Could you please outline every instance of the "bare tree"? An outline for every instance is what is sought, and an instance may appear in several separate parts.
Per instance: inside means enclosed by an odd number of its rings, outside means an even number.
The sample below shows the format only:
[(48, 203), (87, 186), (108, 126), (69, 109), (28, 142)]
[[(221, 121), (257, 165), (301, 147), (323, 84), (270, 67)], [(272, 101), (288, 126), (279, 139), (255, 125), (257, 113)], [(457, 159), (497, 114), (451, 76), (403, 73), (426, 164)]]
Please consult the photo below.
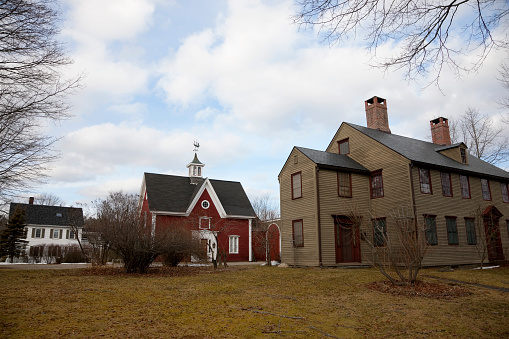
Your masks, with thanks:
[(51, 193), (43, 193), (34, 197), (34, 204), (52, 206), (64, 206), (65, 204), (61, 198)]
[(495, 164), (507, 161), (509, 154), (509, 137), (505, 135), (504, 125), (496, 124), (493, 118), (485, 114), (481, 114), (476, 108), (468, 108), (466, 112), (456, 120), (451, 121), (450, 127), (451, 133), (451, 140), (453, 143), (462, 141), (467, 145), (469, 152), (478, 158), (492, 164)]
[(280, 218), (279, 207), (269, 195), (265, 194), (253, 200), (252, 205), (257, 217), (254, 221), (254, 228), (262, 232), (264, 237), (263, 246), (263, 250), (265, 250), (265, 256), (267, 265), (270, 266), (271, 264), (271, 256), (272, 250), (271, 246), (273, 242), (273, 233), (271, 233), (269, 229), (272, 224), (276, 220)]
[(375, 267), (390, 281), (396, 285), (412, 284), (416, 282), (418, 274), (422, 266), (422, 262), (429, 247), (426, 231), (431, 225), (419, 224), (414, 217), (414, 211), (412, 206), (402, 206), (389, 211), (391, 227), (387, 227), (387, 220), (374, 218), (366, 220), (354, 209), (350, 212), (348, 216), (352, 222), (351, 226), (360, 229), (362, 235), (361, 240), (367, 244), (371, 252), (371, 264)]
[(48, 122), (54, 122), (69, 116), (69, 105), (65, 99), (77, 88), (79, 78), (65, 79), (63, 73), (71, 61), (66, 55), (62, 43), (57, 40), (59, 15), (56, 0), (11, 0), (9, 1), (0, 1), (0, 197), (5, 197), (24, 190), (28, 185), (40, 181), (48, 163), (57, 158), (52, 146), (57, 139), (41, 134), (41, 127)]
[[(492, 33), (497, 28), (507, 31), (506, 17), (509, 13), (506, 1), (500, 0), (481, 0), (475, 1), (439, 0), (426, 2), (415, 0), (404, 1), (366, 0), (295, 0), (301, 10), (293, 17), (296, 23), (305, 27), (318, 27), (323, 38), (333, 43), (358, 35), (366, 41), (368, 49), (376, 54), (377, 48), (387, 42), (394, 41), (400, 46), (396, 55), (377, 62), (376, 66), (386, 68), (405, 68), (407, 80), (432, 72), (437, 85), (442, 70), (446, 65), (458, 74), (464, 71), (477, 70), (493, 48), (507, 47), (506, 35), (502, 32), (498, 37)], [(477, 59), (468, 64), (460, 62), (462, 55), (472, 51), (476, 52)]]
[(199, 246), (193, 246), (195, 239), (191, 235), (191, 229), (184, 233), (182, 224), (175, 224), (153, 229), (151, 224), (144, 223), (139, 213), (138, 202), (138, 195), (119, 191), (110, 193), (106, 199), (96, 201), (97, 217), (91, 232), (99, 235), (102, 242), (108, 244), (113, 251), (121, 257), (124, 263), (124, 268), (127, 273), (145, 273), (154, 260), (160, 255), (179, 252), (185, 249), (186, 253), (190, 251)]

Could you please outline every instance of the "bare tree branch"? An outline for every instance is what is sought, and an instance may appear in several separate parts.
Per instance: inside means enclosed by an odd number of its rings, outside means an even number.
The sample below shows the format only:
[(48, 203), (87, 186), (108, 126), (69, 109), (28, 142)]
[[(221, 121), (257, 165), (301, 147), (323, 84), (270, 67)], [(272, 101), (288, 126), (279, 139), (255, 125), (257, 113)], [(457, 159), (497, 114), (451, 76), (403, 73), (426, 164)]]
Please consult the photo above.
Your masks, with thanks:
[[(508, 29), (507, 17), (509, 9), (505, 0), (442, 0), (430, 1), (408, 0), (295, 0), (301, 10), (293, 17), (294, 22), (305, 28), (317, 27), (324, 40), (334, 43), (359, 35), (366, 42), (366, 47), (376, 55), (376, 49), (388, 42), (396, 42), (399, 47), (396, 54), (386, 59), (378, 60), (374, 66), (386, 69), (392, 68), (405, 69), (405, 76), (409, 80), (432, 74), (432, 81), (438, 85), (440, 76), (444, 66), (448, 66), (458, 75), (464, 72), (477, 70), (493, 48), (507, 48), (505, 36), (498, 38), (493, 35), (494, 28)], [(477, 59), (468, 64), (460, 62), (462, 55), (471, 51), (476, 51)], [(462, 39), (458, 45), (457, 38)]]
[(507, 161), (509, 155), (509, 138), (504, 134), (506, 125), (495, 125), (494, 119), (485, 114), (481, 114), (476, 108), (468, 108), (466, 112), (456, 121), (452, 121), (452, 125), (451, 142), (463, 142), (467, 145), (469, 152), (478, 158), (492, 164), (496, 164)]
[(57, 139), (40, 133), (41, 127), (45, 124), (69, 117), (69, 105), (66, 100), (67, 96), (75, 91), (78, 85), (79, 78), (65, 79), (63, 73), (72, 62), (65, 54), (64, 46), (57, 39), (59, 14), (57, 10), (56, 0), (10, 0), (0, 2), (0, 197), (5, 197), (24, 190), (31, 184), (38, 182), (44, 177), (44, 172), (48, 163), (56, 159), (57, 155), (52, 148)]

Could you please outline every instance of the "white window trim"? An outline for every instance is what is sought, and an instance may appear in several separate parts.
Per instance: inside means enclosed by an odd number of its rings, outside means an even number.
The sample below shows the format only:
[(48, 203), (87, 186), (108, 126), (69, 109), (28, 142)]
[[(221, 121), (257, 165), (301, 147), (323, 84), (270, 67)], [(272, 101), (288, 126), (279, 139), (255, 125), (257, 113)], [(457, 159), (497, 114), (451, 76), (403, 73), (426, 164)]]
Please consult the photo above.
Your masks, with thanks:
[(229, 254), (238, 254), (239, 252), (239, 240), (240, 236), (236, 235), (230, 235), (229, 238)]
[(204, 209), (208, 209), (210, 206), (210, 202), (207, 200), (203, 200), (201, 203), (202, 208)]
[(207, 217), (200, 217), (199, 220), (199, 228), (202, 229), (210, 229), (211, 223), (211, 219), (213, 218)]

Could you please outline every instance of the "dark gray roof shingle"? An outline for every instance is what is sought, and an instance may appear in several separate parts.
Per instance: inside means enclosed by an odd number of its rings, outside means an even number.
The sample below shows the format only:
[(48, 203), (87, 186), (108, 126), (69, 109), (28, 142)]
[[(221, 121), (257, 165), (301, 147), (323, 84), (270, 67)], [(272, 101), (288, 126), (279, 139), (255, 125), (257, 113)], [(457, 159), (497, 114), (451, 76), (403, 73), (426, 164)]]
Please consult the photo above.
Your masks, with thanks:
[[(191, 179), (188, 177), (149, 173), (145, 173), (145, 180), (149, 209), (154, 211), (180, 213), (184, 213), (188, 208), (205, 181), (204, 179), (199, 179), (196, 185), (191, 183)], [(254, 217), (255, 214), (250, 202), (240, 182), (214, 180), (209, 180), (221, 203), (227, 214), (239, 216)]]
[(339, 154), (322, 151), (315, 150), (302, 147), (295, 147), (300, 151), (312, 161), (317, 164), (323, 167), (337, 169), (342, 169), (364, 173), (368, 173), (369, 175), (369, 170), (354, 160), (347, 156)]
[(378, 130), (360, 126), (349, 123), (345, 123), (348, 125), (371, 138), (377, 141), (405, 157), (413, 162), (444, 168), (455, 170), (461, 172), (490, 176), (505, 179), (509, 179), (509, 172), (481, 160), (470, 154), (468, 156), (468, 160), (469, 164), (463, 164), (441, 154), (437, 150), (445, 149), (441, 146), (433, 143), (393, 134), (382, 132)]
[(11, 203), (10, 208), (9, 215), (12, 216), (18, 206), (24, 210), (25, 210), (25, 220), (26, 224), (41, 225), (68, 226), (75, 222), (80, 228), (84, 224), (82, 208), (67, 207), (53, 206), (17, 203)]

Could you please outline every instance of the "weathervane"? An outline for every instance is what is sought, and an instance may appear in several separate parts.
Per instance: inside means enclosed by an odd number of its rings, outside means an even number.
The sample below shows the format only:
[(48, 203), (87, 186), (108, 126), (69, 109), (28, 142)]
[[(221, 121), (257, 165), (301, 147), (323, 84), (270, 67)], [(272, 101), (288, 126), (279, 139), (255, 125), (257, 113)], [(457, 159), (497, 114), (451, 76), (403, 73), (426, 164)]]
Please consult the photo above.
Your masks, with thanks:
[(199, 149), (200, 145), (195, 139), (194, 143), (194, 147), (195, 147), (193, 151), (196, 153), (197, 151), (198, 153), (198, 147)]

